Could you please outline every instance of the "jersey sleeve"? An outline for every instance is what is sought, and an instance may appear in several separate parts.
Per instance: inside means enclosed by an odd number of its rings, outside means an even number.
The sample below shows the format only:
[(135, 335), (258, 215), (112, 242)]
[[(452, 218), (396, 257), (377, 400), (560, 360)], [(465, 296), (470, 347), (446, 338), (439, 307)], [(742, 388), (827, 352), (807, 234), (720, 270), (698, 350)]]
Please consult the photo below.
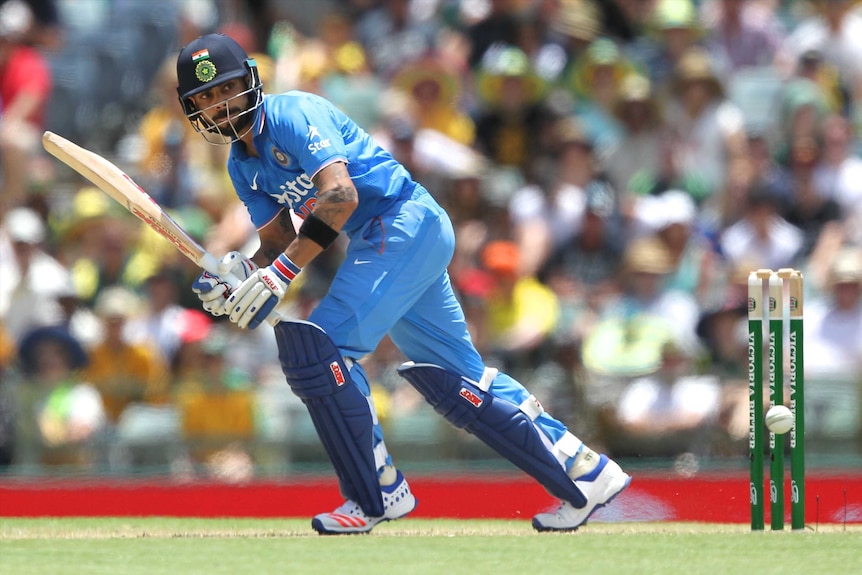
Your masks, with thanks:
[(256, 229), (260, 229), (270, 222), (285, 208), (263, 190), (254, 190), (249, 180), (243, 174), (231, 161), (228, 165), (228, 172), (239, 199), (243, 202)]

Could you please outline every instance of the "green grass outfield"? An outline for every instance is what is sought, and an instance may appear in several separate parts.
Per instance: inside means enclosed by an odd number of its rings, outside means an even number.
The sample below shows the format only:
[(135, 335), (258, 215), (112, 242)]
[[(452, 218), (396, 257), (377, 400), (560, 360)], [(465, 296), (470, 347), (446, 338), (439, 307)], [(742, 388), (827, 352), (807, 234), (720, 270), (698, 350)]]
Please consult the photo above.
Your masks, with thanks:
[(751, 533), (746, 525), (663, 523), (594, 523), (570, 534), (537, 534), (527, 521), (430, 520), (407, 519), (378, 526), (371, 535), (322, 537), (311, 531), (309, 520), (126, 518), (0, 519), (0, 524), (0, 575), (257, 575), (280, 574), (342, 575), (361, 574), (386, 575), (430, 574), (557, 575), (673, 574), (688, 575), (805, 575), (862, 573), (862, 525), (821, 525), (801, 531)]

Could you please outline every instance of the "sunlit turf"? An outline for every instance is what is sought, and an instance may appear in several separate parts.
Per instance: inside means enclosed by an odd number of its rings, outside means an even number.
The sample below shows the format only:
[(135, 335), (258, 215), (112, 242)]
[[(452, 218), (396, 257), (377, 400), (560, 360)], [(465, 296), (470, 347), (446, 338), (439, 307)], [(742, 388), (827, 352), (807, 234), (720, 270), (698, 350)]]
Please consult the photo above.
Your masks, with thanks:
[(751, 533), (746, 525), (678, 523), (593, 523), (572, 534), (537, 534), (526, 521), (435, 520), (407, 519), (378, 526), (371, 535), (322, 537), (312, 531), (308, 520), (117, 518), (7, 519), (0, 519), (0, 575), (154, 575), (323, 574), (468, 574), (522, 575), (526, 573), (617, 574), (773, 574), (862, 573), (862, 525), (821, 525), (801, 531)]

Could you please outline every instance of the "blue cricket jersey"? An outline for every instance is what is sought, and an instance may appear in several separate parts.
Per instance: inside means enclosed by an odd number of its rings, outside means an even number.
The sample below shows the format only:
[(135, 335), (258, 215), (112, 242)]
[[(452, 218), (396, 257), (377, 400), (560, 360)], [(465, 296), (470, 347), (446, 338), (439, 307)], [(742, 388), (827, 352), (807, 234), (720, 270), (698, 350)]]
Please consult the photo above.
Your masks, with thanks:
[(384, 150), (358, 125), (329, 101), (314, 94), (298, 91), (291, 91), (278, 95), (266, 95), (262, 107), (256, 111), (254, 144), (260, 157), (249, 156), (240, 142), (232, 145), (227, 169), (239, 197), (244, 203), (257, 230), (272, 221), (283, 208), (291, 209), (303, 218), (313, 210), (317, 191), (311, 180), (321, 169), (335, 161), (344, 161), (359, 195), (359, 205), (342, 229), (350, 236), (368, 221), (384, 213), (396, 203), (410, 197), (417, 185), (403, 166)]
[(273, 220), (284, 207), (303, 217), (312, 212), (318, 191), (311, 180), (324, 166), (343, 160), (358, 192), (359, 205), (343, 228), (352, 240), (327, 293), (307, 319), (324, 329), (344, 356), (358, 359), (373, 351), (384, 335), (389, 334), (409, 359), (435, 364), (476, 379), (481, 377), (485, 367), (470, 338), (462, 310), (455, 297), (446, 271), (454, 250), (454, 232), (447, 214), (428, 192), (411, 178), (410, 173), (343, 112), (322, 97), (299, 91), (267, 96), (256, 114), (254, 142), (259, 157), (249, 156), (241, 143), (232, 145), (227, 167), (236, 190), (258, 230)]

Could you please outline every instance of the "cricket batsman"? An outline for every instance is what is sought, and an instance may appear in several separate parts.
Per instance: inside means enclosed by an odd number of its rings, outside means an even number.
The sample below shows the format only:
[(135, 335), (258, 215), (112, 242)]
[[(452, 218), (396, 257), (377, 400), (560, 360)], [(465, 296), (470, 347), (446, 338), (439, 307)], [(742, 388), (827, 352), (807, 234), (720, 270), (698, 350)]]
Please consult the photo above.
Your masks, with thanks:
[[(335, 510), (314, 516), (311, 527), (321, 534), (367, 533), (379, 522), (401, 518), (413, 510), (417, 501), (386, 449), (365, 373), (358, 360), (373, 351), (386, 333), (409, 360), (398, 371), (448, 422), (473, 434), (531, 476), (561, 502), (556, 510), (534, 516), (533, 525), (539, 531), (574, 531), (628, 486), (631, 479), (615, 462), (589, 448), (548, 412), (517, 380), (484, 364), (471, 339), (462, 309), (455, 296), (447, 272), (456, 239), (448, 216), (427, 190), (351, 119), (323, 97), (298, 91), (265, 96), (256, 64), (228, 35), (212, 34), (197, 38), (181, 49), (177, 58), (178, 98), (191, 125), (210, 143), (230, 146), (228, 173), (260, 236), (260, 248), (251, 260), (233, 251), (221, 260), (222, 276), (231, 273), (243, 280), (233, 291), (221, 277), (204, 272), (192, 286), (211, 315), (226, 315), (241, 328), (254, 329), (272, 313), (302, 269), (344, 233), (349, 240), (346, 256), (328, 291), (306, 321), (283, 321), (274, 327), (282, 370), (293, 392), (304, 402), (336, 474), (345, 502)], [(295, 233), (291, 211), (303, 220)]]

